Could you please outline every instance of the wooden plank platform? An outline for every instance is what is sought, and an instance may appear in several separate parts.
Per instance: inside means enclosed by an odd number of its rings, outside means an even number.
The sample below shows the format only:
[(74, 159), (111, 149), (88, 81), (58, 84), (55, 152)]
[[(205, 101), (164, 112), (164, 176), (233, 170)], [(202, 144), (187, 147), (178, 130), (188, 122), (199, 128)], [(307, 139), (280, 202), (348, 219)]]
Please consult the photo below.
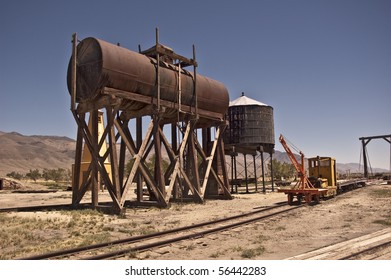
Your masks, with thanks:
[(291, 260), (333, 260), (342, 259), (349, 255), (353, 253), (358, 252), (385, 242), (387, 241), (391, 241), (391, 228), (387, 228), (382, 230), (365, 235), (352, 239), (328, 246), (312, 251), (289, 258)]
[(294, 188), (278, 188), (278, 192), (283, 192), (287, 194), (288, 202), (289, 205), (292, 205), (294, 197), (296, 197), (300, 205), (301, 203), (302, 198), (305, 198), (306, 204), (310, 204), (314, 199), (316, 203), (320, 203), (320, 198), (321, 196), (326, 194), (328, 190), (329, 189), (317, 188), (306, 188), (302, 189)]
[(279, 187), (278, 192), (283, 192), (286, 194), (300, 194), (304, 195), (309, 193), (312, 194), (323, 194), (327, 192), (328, 191), (327, 189), (319, 188), (312, 188), (300, 189), (284, 188), (280, 188)]

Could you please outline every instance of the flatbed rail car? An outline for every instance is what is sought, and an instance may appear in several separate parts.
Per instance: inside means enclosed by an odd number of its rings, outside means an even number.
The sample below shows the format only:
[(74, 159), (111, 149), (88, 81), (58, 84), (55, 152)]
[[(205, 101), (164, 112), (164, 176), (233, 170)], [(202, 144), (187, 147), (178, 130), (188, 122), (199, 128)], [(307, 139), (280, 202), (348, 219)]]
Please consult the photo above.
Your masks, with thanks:
[(341, 181), (337, 183), (337, 194), (339, 194), (355, 189), (362, 187), (365, 187), (367, 182), (367, 179), (354, 179), (356, 180)]
[(331, 188), (331, 192), (329, 187), (323, 188), (308, 188), (302, 189), (294, 188), (282, 188), (278, 189), (278, 192), (283, 192), (287, 195), (288, 199), (288, 204), (292, 205), (295, 197), (297, 198), (298, 204), (301, 204), (303, 197), (308, 205), (313, 201), (318, 204), (322, 198), (331, 198), (335, 196), (361, 187), (365, 187), (367, 180), (365, 179), (356, 179), (358, 180), (353, 180), (338, 182), (336, 186)]
[(304, 198), (306, 203), (309, 204), (313, 201), (316, 203), (319, 203), (321, 197), (324, 197), (328, 190), (329, 189), (313, 188), (281, 188), (277, 190), (279, 191), (277, 192), (284, 192), (287, 196), (289, 205), (292, 205), (293, 203), (294, 198), (296, 197), (299, 204), (301, 204), (303, 198)]

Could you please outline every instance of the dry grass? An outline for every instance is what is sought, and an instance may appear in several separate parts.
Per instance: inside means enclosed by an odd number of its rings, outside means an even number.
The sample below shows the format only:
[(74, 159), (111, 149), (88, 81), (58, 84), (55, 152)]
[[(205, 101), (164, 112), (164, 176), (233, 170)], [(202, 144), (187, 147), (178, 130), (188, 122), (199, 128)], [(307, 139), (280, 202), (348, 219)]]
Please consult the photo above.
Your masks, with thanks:
[[(158, 228), (154, 221), (149, 220), (140, 222), (136, 222), (125, 215), (114, 216), (110, 215), (106, 215), (98, 211), (87, 209), (86, 210), (60, 211), (33, 213), (0, 213), (0, 259), (15, 259), (71, 248), (106, 242), (115, 239), (138, 235), (143, 235), (157, 232)], [(179, 222), (177, 221), (170, 225), (171, 227)]]
[(105, 218), (102, 214), (96, 211), (86, 210), (80, 211), (61, 211), (58, 217), (49, 212), (38, 217), (24, 217), (16, 213), (12, 214), (0, 213), (0, 221), (1, 225), (0, 234), (0, 259), (9, 259), (22, 258), (31, 255), (39, 254), (73, 247), (81, 246), (108, 241), (111, 236), (110, 232), (103, 230), (104, 226)]
[(241, 254), (241, 257), (245, 259), (251, 259), (258, 256), (262, 255), (265, 251), (265, 250), (264, 246), (260, 245), (255, 248), (244, 249)]
[(381, 189), (377, 189), (372, 191), (371, 194), (373, 197), (380, 198), (390, 198), (391, 196), (391, 189), (389, 188), (385, 188)]

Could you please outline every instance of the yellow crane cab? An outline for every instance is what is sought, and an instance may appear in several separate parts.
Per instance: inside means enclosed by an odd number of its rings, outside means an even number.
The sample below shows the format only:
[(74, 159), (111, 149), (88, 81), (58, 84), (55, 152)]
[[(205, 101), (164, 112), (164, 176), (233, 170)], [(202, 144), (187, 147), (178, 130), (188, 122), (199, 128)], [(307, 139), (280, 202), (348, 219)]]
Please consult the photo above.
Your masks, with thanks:
[(336, 161), (334, 158), (328, 157), (324, 157), (316, 156), (318, 157), (308, 158), (308, 169), (309, 179), (315, 188), (327, 189), (323, 196), (326, 197), (334, 197), (337, 193), (337, 182)]

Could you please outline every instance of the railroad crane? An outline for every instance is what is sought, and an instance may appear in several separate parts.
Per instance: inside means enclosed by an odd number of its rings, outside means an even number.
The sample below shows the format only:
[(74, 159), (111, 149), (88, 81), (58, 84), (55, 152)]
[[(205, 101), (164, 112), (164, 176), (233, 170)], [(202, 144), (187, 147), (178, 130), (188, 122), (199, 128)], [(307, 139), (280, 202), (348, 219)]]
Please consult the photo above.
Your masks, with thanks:
[[(318, 171), (317, 177), (307, 177), (304, 162), (305, 158), (304, 154), (300, 150), (299, 152), (301, 159), (301, 163), (299, 163), (295, 156), (288, 145), (283, 135), (281, 133), (279, 140), (286, 152), (290, 160), (294, 166), (298, 174), (299, 180), (294, 187), (286, 188), (279, 188), (277, 192), (283, 192), (287, 194), (288, 200), (288, 204), (292, 204), (294, 197), (296, 197), (300, 205), (303, 197), (304, 197), (307, 204), (309, 204), (313, 201), (319, 203), (321, 197), (326, 196), (335, 195), (336, 191), (336, 188), (334, 184), (329, 184), (327, 179), (322, 178), (322, 176)], [(309, 159), (311, 163), (311, 168), (319, 167), (319, 161), (322, 159), (319, 157)], [(329, 159), (333, 160), (335, 167), (335, 160), (330, 158)], [(330, 171), (330, 168), (326, 169)]]

